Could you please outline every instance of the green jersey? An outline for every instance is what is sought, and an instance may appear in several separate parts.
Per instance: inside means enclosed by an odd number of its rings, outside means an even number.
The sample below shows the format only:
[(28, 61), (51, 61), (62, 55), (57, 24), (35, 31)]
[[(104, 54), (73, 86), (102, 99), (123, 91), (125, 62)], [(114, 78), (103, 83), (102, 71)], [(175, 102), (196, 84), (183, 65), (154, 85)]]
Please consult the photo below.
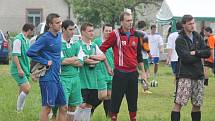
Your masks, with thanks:
[[(12, 49), (12, 56), (17, 56), (21, 67), (25, 74), (29, 79), (30, 75), (30, 60), (26, 54), (27, 50), (28, 50), (30, 45), (29, 41), (30, 40), (26, 38), (23, 33), (18, 34), (15, 38), (15, 41), (14, 39), (12, 46), (13, 44)], [(13, 60), (12, 62), (11, 60), (10, 67), (10, 73), (14, 75), (14, 74), (18, 74), (18, 70), (16, 65)]]
[[(107, 70), (103, 61), (99, 63), (98, 63), (96, 67), (97, 73), (97, 77), (98, 75), (99, 80), (108, 80), (106, 81), (112, 80), (112, 76), (109, 75)], [(114, 68), (113, 57), (113, 53), (112, 48), (109, 48), (105, 54), (106, 56), (107, 61), (109, 65), (112, 69)], [(94, 40), (94, 43), (98, 45), (100, 47), (102, 43), (102, 42), (101, 38), (98, 38)]]
[[(78, 57), (80, 62), (82, 63), (83, 60), (84, 59), (79, 56), (80, 51), (83, 51), (80, 48), (80, 43), (76, 42), (74, 42), (70, 41), (69, 43), (64, 40), (62, 40), (62, 47), (61, 58), (62, 62), (65, 58), (69, 58), (74, 56)], [(67, 77), (72, 77), (79, 76), (79, 67), (76, 67), (72, 65), (61, 65), (61, 72), (60, 76)]]
[[(80, 69), (80, 75), (81, 85), (82, 89), (97, 89), (98, 87), (97, 81), (96, 70), (94, 66), (93, 68), (89, 66), (89, 64), (84, 63), (82, 67)], [(92, 42), (90, 45), (88, 45), (81, 40), (82, 41), (79, 41), (80, 44), (83, 50), (84, 54), (85, 54), (84, 59), (88, 58), (90, 55), (94, 55), (100, 53), (101, 51), (96, 44)]]

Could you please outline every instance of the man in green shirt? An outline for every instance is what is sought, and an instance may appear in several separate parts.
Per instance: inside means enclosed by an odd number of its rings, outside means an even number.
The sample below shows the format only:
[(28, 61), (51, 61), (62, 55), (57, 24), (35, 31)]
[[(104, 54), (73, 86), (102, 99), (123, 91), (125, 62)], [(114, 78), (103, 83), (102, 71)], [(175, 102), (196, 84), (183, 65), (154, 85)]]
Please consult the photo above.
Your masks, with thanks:
[(19, 112), (23, 110), (26, 97), (29, 92), (30, 88), (30, 85), (28, 81), (30, 76), (30, 61), (26, 54), (27, 51), (29, 47), (29, 38), (32, 37), (34, 28), (35, 27), (31, 24), (25, 24), (22, 29), (22, 33), (18, 34), (12, 44), (12, 61), (10, 64), (10, 72), (12, 76), (17, 83), (19, 87), (19, 95), (17, 101), (17, 109), (15, 109)]
[(96, 105), (99, 100), (98, 97), (98, 85), (95, 66), (101, 61), (105, 60), (106, 59), (105, 55), (101, 51), (98, 46), (94, 43), (92, 41), (94, 37), (94, 32), (93, 25), (89, 23), (84, 23), (83, 25), (82, 23), (81, 30), (82, 40), (80, 41), (79, 42), (83, 50), (84, 56), (84, 63), (82, 67), (80, 69), (81, 89), (83, 100), (83, 104), (76, 110), (75, 119), (76, 120), (90, 121), (90, 116), (92, 107)]
[[(103, 101), (103, 106), (107, 117), (108, 115), (109, 117), (110, 107), (110, 103), (111, 93), (112, 85), (113, 67), (114, 67), (113, 60), (113, 53), (112, 48), (109, 48), (105, 54), (106, 56), (106, 61), (104, 62), (100, 62), (96, 67), (98, 82), (98, 94), (99, 100), (101, 100), (96, 107), (93, 108), (92, 111), (93, 112), (95, 108)], [(102, 28), (102, 37), (98, 38), (95, 39), (94, 42), (95, 43), (100, 47), (102, 43), (106, 40), (110, 32), (112, 32), (112, 26), (109, 24), (105, 24)]]
[(61, 72), (60, 77), (64, 90), (65, 95), (67, 100), (68, 109), (67, 114), (67, 121), (73, 121), (74, 112), (76, 108), (76, 106), (80, 105), (82, 102), (81, 88), (79, 74), (79, 67), (83, 66), (82, 65), (83, 60), (82, 51), (80, 47), (80, 45), (77, 41), (75, 42), (71, 39), (74, 33), (75, 27), (74, 28), (74, 23), (70, 20), (64, 20), (62, 24), (62, 48), (62, 55)]
[[(81, 88), (79, 74), (79, 67), (81, 67), (83, 62), (83, 52), (80, 46), (79, 42), (71, 40), (74, 34), (75, 29), (74, 22), (70, 20), (66, 20), (62, 22), (62, 43), (61, 62), (61, 69), (60, 80), (61, 80), (65, 95), (68, 107), (67, 116), (67, 121), (73, 121), (74, 116), (74, 112), (76, 108), (76, 106), (79, 106), (82, 102)], [(54, 107), (56, 108), (53, 108), (53, 114), (52, 118), (55, 119), (57, 112), (58, 107)]]

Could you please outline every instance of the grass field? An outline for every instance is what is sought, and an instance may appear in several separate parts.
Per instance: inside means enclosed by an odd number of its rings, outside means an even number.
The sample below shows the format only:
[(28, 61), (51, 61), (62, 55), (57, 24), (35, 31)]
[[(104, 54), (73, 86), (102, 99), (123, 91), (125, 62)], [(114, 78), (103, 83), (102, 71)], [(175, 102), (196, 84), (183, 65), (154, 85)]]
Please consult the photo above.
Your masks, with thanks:
[[(154, 93), (150, 94), (143, 94), (141, 86), (139, 88), (138, 109), (137, 120), (140, 121), (170, 121), (170, 114), (173, 104), (173, 93), (174, 91), (173, 78), (171, 75), (171, 69), (168, 65), (160, 64), (158, 78), (159, 87), (149, 89)], [(32, 88), (30, 94), (27, 98), (25, 107), (23, 113), (16, 113), (15, 108), (16, 110), (16, 101), (18, 90), (16, 83), (9, 74), (9, 70), (7, 65), (0, 65), (0, 121), (38, 121), (39, 116), (39, 112), (41, 108), (41, 101), (39, 88), (38, 83), (31, 82)], [(202, 108), (202, 121), (215, 121), (215, 79), (211, 72), (210, 75), (209, 86), (205, 88), (204, 104)], [(105, 117), (104, 112), (101, 105), (95, 112), (90, 121), (109, 121)], [(118, 119), (120, 121), (129, 121), (126, 101), (124, 100), (121, 107)], [(191, 117), (190, 115), (191, 109), (191, 105), (189, 102), (188, 105), (182, 109), (181, 116), (181, 121), (191, 121)], [(152, 69), (152, 65), (150, 68)]]

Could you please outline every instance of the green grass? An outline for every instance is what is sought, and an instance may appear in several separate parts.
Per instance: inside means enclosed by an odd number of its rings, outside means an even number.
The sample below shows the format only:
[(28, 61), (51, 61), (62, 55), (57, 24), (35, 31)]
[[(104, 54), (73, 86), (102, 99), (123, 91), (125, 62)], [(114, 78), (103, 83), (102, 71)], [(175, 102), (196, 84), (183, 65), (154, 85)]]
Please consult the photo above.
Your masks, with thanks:
[[(172, 96), (174, 91), (173, 78), (171, 72), (171, 68), (164, 64), (160, 64), (159, 69), (158, 80), (159, 86), (155, 88), (149, 88), (154, 93), (146, 95), (142, 93), (142, 89), (139, 85), (138, 111), (137, 118), (138, 121), (170, 121), (170, 114), (173, 104), (174, 97)], [(16, 83), (11, 77), (9, 73), (8, 65), (0, 65), (0, 121), (37, 121), (39, 117), (39, 113), (41, 108), (41, 101), (39, 88), (38, 83), (31, 82), (32, 88), (30, 94), (27, 98), (25, 107), (23, 113), (18, 114), (15, 112), (16, 106), (16, 101), (18, 90)], [(204, 104), (202, 108), (202, 121), (215, 121), (215, 89), (214, 91), (215, 83), (215, 79), (211, 72), (210, 74), (209, 86), (205, 88)], [(125, 99), (124, 99), (121, 107), (118, 119), (120, 121), (129, 121), (127, 106)], [(108, 121), (105, 117), (104, 111), (100, 105), (96, 110), (91, 120), (92, 121)], [(190, 113), (191, 111), (191, 106), (190, 101), (187, 106), (183, 107), (181, 113), (181, 121), (191, 121)], [(151, 73), (152, 71), (152, 65), (151, 68)]]

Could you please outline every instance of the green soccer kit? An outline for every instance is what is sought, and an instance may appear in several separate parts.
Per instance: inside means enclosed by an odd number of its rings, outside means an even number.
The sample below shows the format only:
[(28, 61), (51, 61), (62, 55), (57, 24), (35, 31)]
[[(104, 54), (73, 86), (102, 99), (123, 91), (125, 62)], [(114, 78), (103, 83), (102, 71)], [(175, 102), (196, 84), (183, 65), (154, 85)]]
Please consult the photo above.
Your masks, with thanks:
[[(80, 69), (80, 73), (81, 85), (82, 89), (98, 89), (98, 85), (97, 80), (96, 71), (95, 67), (90, 67), (89, 64), (84, 63), (82, 67)], [(97, 50), (98, 46), (94, 43), (93, 42), (89, 45), (88, 45), (81, 40), (79, 42), (82, 48), (85, 55), (84, 59), (88, 58), (90, 55), (94, 55), (97, 54)]]
[(10, 72), (12, 76), (16, 81), (18, 85), (21, 85), (27, 82), (28, 82), (28, 80), (30, 76), (30, 60), (26, 54), (27, 50), (28, 50), (30, 45), (29, 40), (29, 39), (25, 37), (23, 33), (21, 33), (16, 36), (14, 42), (13, 40), (12, 52), (12, 56), (17, 56), (21, 67), (24, 72), (24, 76), (22, 77), (19, 76), (17, 67), (15, 63), (13, 62), (15, 61), (11, 61), (10, 66)]
[[(112, 76), (109, 75), (104, 63), (105, 62), (101, 62), (97, 64), (96, 69), (98, 81), (98, 89), (101, 90), (111, 90), (112, 84)], [(113, 53), (112, 48), (109, 48), (105, 54), (106, 55), (106, 59), (109, 65), (112, 69), (114, 68), (113, 57)], [(100, 47), (102, 43), (102, 42), (101, 38), (98, 38), (94, 40), (94, 44), (95, 43)]]
[[(80, 71), (79, 67), (76, 67), (72, 65), (61, 65), (61, 72), (60, 77), (63, 87), (68, 106), (76, 106), (81, 104), (83, 100), (82, 98), (81, 91), (81, 87), (79, 75)], [(62, 62), (65, 58), (75, 57), (74, 56), (78, 57), (78, 58), (81, 63), (83, 62), (83, 58), (80, 57), (82, 56), (79, 56), (81, 50), (80, 45), (78, 42), (74, 42), (70, 41), (71, 42), (67, 42), (64, 40), (62, 40), (62, 47), (61, 58)]]

